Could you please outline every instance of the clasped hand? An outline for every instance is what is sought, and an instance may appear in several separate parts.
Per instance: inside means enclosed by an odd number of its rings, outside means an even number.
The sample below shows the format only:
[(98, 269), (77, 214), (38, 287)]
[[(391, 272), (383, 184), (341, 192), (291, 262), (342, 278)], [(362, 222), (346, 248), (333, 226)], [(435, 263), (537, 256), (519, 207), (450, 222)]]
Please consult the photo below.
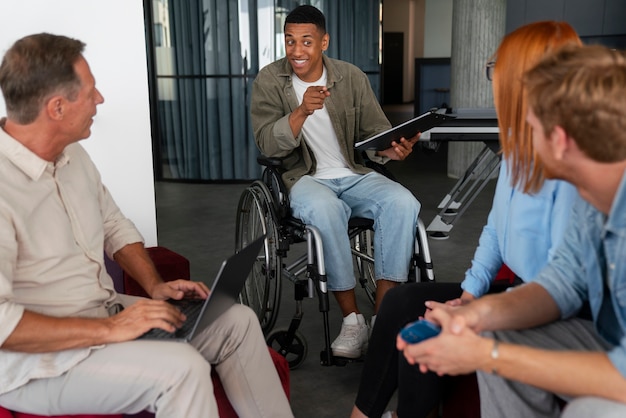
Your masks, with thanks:
[(471, 309), (466, 306), (455, 306), (434, 302), (427, 302), (428, 309), (425, 315), (426, 319), (441, 326), (442, 330), (439, 335), (416, 344), (409, 344), (399, 336), (397, 337), (396, 346), (403, 354), (409, 364), (418, 365), (421, 372), (433, 371), (439, 375), (455, 375), (468, 373), (477, 370), (483, 362), (489, 358), (490, 342), (477, 334), (473, 328), (477, 319)]

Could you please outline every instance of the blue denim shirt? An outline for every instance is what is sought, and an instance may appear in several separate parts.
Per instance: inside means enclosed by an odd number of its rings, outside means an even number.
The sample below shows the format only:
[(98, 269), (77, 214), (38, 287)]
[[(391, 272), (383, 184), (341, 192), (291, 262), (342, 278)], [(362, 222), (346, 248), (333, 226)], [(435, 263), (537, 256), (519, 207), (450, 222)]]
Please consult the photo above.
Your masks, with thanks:
[(571, 184), (558, 180), (546, 180), (540, 190), (533, 194), (527, 194), (512, 186), (507, 163), (503, 160), (500, 170), (493, 202), (488, 221), (481, 234), (478, 246), (474, 255), (471, 268), (467, 270), (462, 288), (478, 298), (487, 292), (503, 262), (522, 280), (529, 281), (535, 277), (553, 256), (564, 235), (569, 219), (572, 203), (577, 199), (578, 193)]
[(580, 199), (575, 204), (570, 225), (564, 237), (563, 243), (558, 249), (552, 261), (541, 272), (536, 279), (551, 295), (559, 307), (563, 318), (571, 317), (577, 313), (584, 301), (588, 300), (590, 305), (596, 330), (600, 336), (614, 347), (608, 351), (609, 359), (622, 375), (626, 377), (626, 188), (626, 175), (624, 175), (608, 216), (602, 213), (587, 202)]

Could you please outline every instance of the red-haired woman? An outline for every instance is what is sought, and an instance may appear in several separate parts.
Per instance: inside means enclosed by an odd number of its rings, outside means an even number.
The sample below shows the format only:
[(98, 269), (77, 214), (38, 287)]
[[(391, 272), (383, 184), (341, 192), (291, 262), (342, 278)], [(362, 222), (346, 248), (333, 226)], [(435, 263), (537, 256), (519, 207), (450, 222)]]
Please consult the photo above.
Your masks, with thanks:
[(445, 301), (454, 304), (466, 303), (489, 292), (501, 291), (509, 285), (494, 285), (493, 281), (502, 265), (506, 264), (515, 274), (517, 283), (531, 280), (550, 259), (566, 228), (572, 203), (578, 194), (572, 185), (561, 181), (544, 179), (542, 163), (537, 160), (533, 147), (530, 127), (526, 121), (527, 106), (521, 76), (546, 53), (566, 44), (581, 44), (579, 37), (570, 25), (564, 22), (544, 21), (525, 25), (505, 36), (493, 57), (487, 65), (487, 76), (492, 82), (499, 127), (502, 161), (492, 207), (472, 262), (461, 285), (457, 283), (417, 283), (401, 286), (387, 293), (379, 310), (372, 333), (359, 389), (351, 417), (380, 417), (394, 393), (398, 388), (398, 405), (395, 412), (386, 412), (385, 417), (425, 417), (439, 404), (445, 378), (430, 372), (423, 375), (416, 366), (410, 366), (396, 348), (396, 337), (402, 327), (424, 315), (426, 300)]

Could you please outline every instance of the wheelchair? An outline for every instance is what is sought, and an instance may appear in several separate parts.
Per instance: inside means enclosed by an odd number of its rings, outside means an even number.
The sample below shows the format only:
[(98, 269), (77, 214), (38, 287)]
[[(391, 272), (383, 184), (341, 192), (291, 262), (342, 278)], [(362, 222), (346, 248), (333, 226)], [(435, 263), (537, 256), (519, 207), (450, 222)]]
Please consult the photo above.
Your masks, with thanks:
[[(303, 316), (302, 301), (317, 295), (324, 328), (325, 348), (320, 355), (321, 365), (345, 365), (349, 360), (332, 355), (328, 314), (329, 302), (323, 253), (323, 243), (317, 228), (291, 216), (288, 193), (281, 177), (282, 170), (281, 159), (261, 156), (256, 159), (264, 168), (260, 179), (255, 181), (242, 192), (237, 209), (235, 249), (240, 250), (259, 236), (266, 234), (265, 243), (240, 293), (240, 302), (250, 307), (257, 315), (266, 338), (267, 344), (287, 358), (291, 369), (298, 368), (307, 356), (308, 348), (306, 340), (298, 329)], [(348, 231), (358, 284), (363, 288), (372, 304), (375, 300), (376, 284), (374, 274), (373, 219), (353, 218), (349, 220)], [(419, 218), (416, 234), (415, 248), (410, 267), (410, 281), (434, 281), (434, 273), (424, 225)], [(283, 278), (291, 281), (295, 287), (296, 311), (287, 329), (273, 329), (278, 316), (281, 299), (281, 286)], [(289, 251), (296, 243), (305, 243), (306, 251), (300, 255), (286, 257)], [(390, 177), (383, 166), (369, 161), (368, 166)]]

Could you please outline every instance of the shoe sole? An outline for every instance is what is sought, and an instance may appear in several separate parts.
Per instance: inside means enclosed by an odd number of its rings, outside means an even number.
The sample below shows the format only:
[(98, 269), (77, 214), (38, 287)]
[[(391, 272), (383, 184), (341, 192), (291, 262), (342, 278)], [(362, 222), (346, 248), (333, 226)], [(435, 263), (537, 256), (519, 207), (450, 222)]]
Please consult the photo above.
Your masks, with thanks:
[(357, 353), (355, 352), (344, 351), (339, 349), (335, 349), (331, 348), (333, 355), (334, 356), (338, 357), (342, 357), (352, 359), (357, 359), (363, 356), (367, 353), (368, 345), (369, 344), (364, 344), (360, 352)]
[(347, 352), (339, 350), (332, 350), (333, 354), (333, 356), (338, 357), (340, 357), (352, 359), (357, 359), (361, 357), (362, 353)]

